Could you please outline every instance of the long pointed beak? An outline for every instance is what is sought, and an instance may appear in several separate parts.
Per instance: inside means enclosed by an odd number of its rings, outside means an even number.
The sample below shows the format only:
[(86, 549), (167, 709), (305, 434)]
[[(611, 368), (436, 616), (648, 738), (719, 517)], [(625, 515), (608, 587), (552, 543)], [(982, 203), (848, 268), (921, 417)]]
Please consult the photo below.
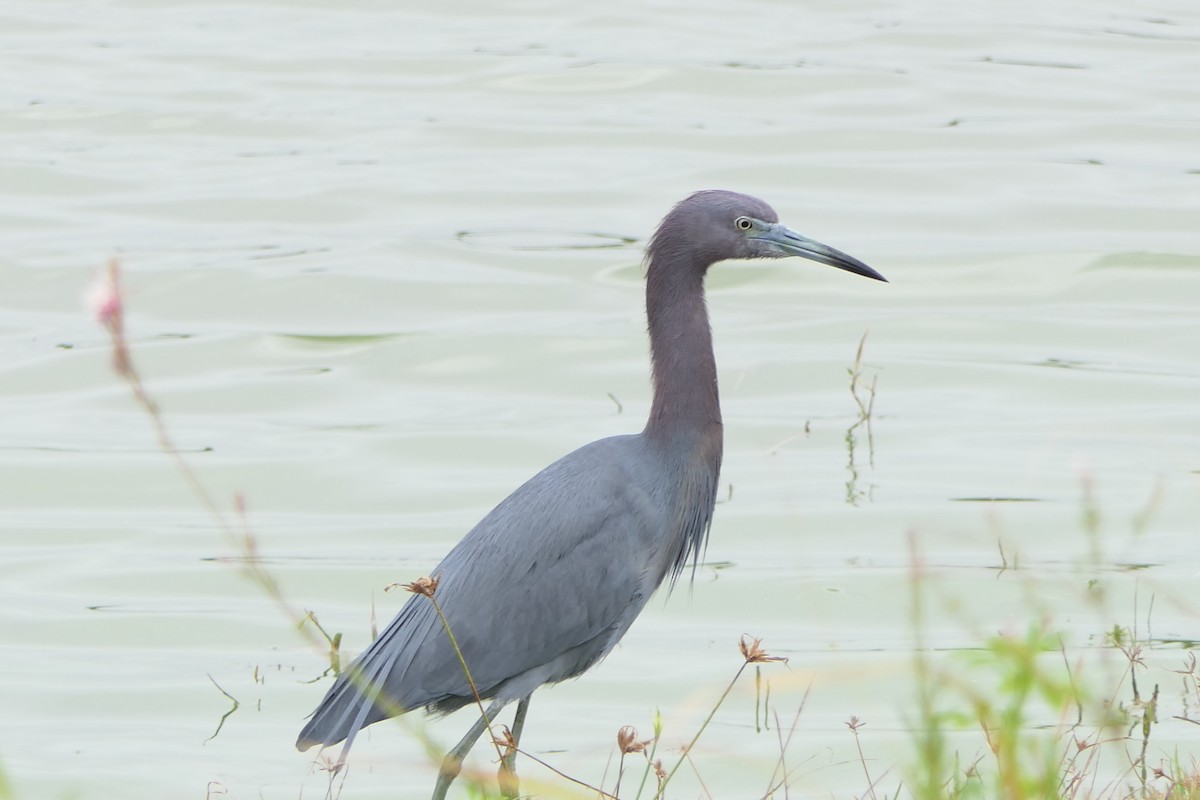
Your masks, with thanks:
[(801, 235), (781, 224), (773, 224), (762, 238), (774, 244), (783, 255), (796, 256), (821, 263), (862, 276), (887, 283), (886, 278), (869, 266), (855, 258), (836, 249)]

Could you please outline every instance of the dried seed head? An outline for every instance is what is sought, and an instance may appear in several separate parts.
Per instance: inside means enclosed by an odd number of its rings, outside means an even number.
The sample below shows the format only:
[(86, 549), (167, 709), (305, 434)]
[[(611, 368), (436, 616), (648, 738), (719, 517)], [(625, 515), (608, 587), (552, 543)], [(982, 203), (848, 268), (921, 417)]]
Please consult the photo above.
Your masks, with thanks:
[(440, 578), (439, 576), (424, 576), (410, 583), (402, 585), (405, 590), (412, 593), (422, 595), (430, 598), (434, 597)]
[(317, 768), (322, 771), (329, 772), (332, 776), (337, 774), (345, 767), (345, 762), (341, 760), (335, 760), (332, 756), (325, 754), (321, 754), (317, 760)]
[(637, 730), (632, 726), (624, 726), (618, 731), (617, 738), (618, 747), (622, 754), (629, 754), (643, 752), (649, 742), (637, 742)]
[(504, 749), (506, 755), (515, 751), (517, 747), (517, 743), (511, 731), (507, 725), (503, 725), (500, 736), (493, 735), (493, 741), (495, 745)]
[(739, 642), (739, 649), (747, 664), (748, 663), (785, 662), (788, 660), (784, 657), (777, 657), (768, 655), (761, 647), (761, 639), (750, 637), (744, 633)]
[(654, 770), (660, 786), (667, 776), (667, 774), (663, 766), (661, 759), (657, 759), (654, 763)]

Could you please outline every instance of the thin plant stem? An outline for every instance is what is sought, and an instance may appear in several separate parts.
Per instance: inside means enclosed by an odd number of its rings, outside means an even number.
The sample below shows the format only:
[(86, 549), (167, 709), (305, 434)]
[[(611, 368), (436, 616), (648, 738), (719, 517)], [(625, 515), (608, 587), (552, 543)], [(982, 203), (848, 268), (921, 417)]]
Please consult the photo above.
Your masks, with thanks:
[(516, 752), (533, 761), (557, 775), (569, 781), (590, 791), (595, 792), (602, 798), (608, 798), (611, 800), (620, 800), (617, 796), (607, 792), (586, 782), (566, 774), (555, 768), (546, 762), (533, 755), (528, 752), (518, 748)]
[(855, 716), (851, 716), (850, 720), (846, 723), (853, 734), (860, 762), (863, 768), (865, 778), (867, 782), (869, 794), (872, 800), (876, 800), (874, 789), (875, 784), (870, 775), (865, 756), (863, 752), (858, 731), (863, 724), (861, 720)]
[(645, 784), (653, 766), (658, 745), (661, 738), (662, 728), (662, 723), (661, 714), (656, 712), (654, 724), (655, 735), (649, 752), (646, 757), (646, 763), (638, 789), (636, 797), (640, 800)]
[[(789, 774), (786, 765), (786, 752), (798, 726), (800, 717), (807, 703), (812, 687), (810, 683), (806, 688), (803, 696), (794, 716), (786, 736), (781, 743), (780, 756), (772, 773), (768, 789), (763, 797), (769, 797), (780, 787), (784, 788), (787, 797), (787, 785)], [(775, 785), (775, 778), (776, 774), (780, 775), (780, 784)], [(777, 717), (777, 733), (781, 734)]]
[(623, 776), (624, 762), (626, 754), (624, 750), (622, 750), (618, 763), (618, 771), (615, 786), (612, 794), (619, 797), (621, 781)]
[(693, 759), (692, 760), (690, 750), (684, 753), (684, 757), (694, 773), (702, 791), (704, 796), (709, 800), (713, 800), (713, 796), (707, 787)]
[(699, 727), (689, 743), (685, 746), (682, 755), (668, 773), (654, 796), (655, 800), (662, 798), (666, 787), (679, 769), (687, 759), (690, 752), (716, 714), (750, 661), (745, 661), (739, 668), (732, 679), (723, 692), (716, 704)]
[[(432, 604), (455, 652), (457, 658), (470, 687), (481, 717), (486, 726), (490, 729), (492, 721), (488, 716), (481, 696), (467, 663), (464, 655), (450, 626), (449, 622), (436, 598), (437, 578), (424, 578), (404, 587), (411, 592), (425, 596)], [(489, 731), (489, 736), (500, 760), (504, 761), (504, 754), (501, 750), (500, 745)]]
[(788, 783), (786, 777), (788, 773), (786, 765), (786, 745), (777, 712), (776, 714), (776, 731), (780, 754), (778, 767), (782, 772), (785, 778), (782, 784), (785, 800), (789, 799)]

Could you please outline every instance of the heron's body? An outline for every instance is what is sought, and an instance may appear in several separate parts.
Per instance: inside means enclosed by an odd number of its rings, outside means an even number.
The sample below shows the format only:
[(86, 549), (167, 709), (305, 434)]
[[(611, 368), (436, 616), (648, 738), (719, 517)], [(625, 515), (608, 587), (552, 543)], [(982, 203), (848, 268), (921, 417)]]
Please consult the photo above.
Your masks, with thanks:
[[(439, 578), (436, 595), (482, 697), (510, 701), (525, 697), (543, 683), (556, 683), (584, 672), (613, 648), (672, 568), (682, 565), (702, 540), (711, 519), (719, 460), (720, 434), (699, 445), (717, 450), (683, 491), (656, 486), (655, 476), (673, 471), (667, 449), (648, 435), (605, 438), (580, 448), (544, 469), (505, 499), (471, 530), (432, 572)], [(352, 737), (359, 728), (417, 707), (446, 713), (475, 702), (468, 681), (430, 601), (414, 594), (387, 628), (354, 663), (362, 680), (340, 680), (303, 730), (300, 745), (331, 744)], [(380, 684), (384, 698), (366, 705), (362, 686)]]
[[(525, 702), (538, 686), (577, 676), (610, 652), (659, 586), (699, 559), (711, 523), (722, 452), (722, 427), (711, 335), (704, 297), (704, 278), (710, 265), (723, 259), (802, 256), (883, 281), (877, 272), (849, 256), (795, 234), (778, 223), (776, 213), (761, 200), (731, 192), (698, 192), (677, 205), (659, 226), (647, 250), (646, 306), (653, 364), (654, 398), (648, 422), (640, 434), (607, 438), (575, 450), (531, 478), (481, 520), (431, 573), (440, 580), (435, 593), (482, 698), (494, 698), (493, 711), (515, 698)], [(385, 631), (336, 682), (301, 733), (298, 747), (348, 742), (363, 726), (419, 707), (445, 713), (474, 702), (470, 686), (430, 599), (414, 594)], [(461, 758), (482, 729), (478, 723), (454, 752)]]

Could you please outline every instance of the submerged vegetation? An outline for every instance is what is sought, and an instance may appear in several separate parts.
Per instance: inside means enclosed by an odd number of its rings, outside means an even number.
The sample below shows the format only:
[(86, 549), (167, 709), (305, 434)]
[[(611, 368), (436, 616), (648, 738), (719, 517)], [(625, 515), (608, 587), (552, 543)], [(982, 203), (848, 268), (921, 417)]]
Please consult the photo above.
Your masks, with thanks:
[[(946, 652), (930, 646), (926, 632), (932, 604), (939, 601), (938, 577), (925, 568), (916, 536), (911, 537), (910, 618), (912, 641), (912, 697), (907, 710), (908, 760), (883, 767), (873, 756), (870, 722), (848, 713), (847, 727), (863, 782), (852, 796), (871, 799), (962, 800), (978, 798), (1092, 800), (1200, 800), (1200, 751), (1185, 753), (1157, 746), (1162, 725), (1200, 726), (1200, 671), (1195, 654), (1184, 650), (1175, 669), (1147, 661), (1147, 650), (1157, 642), (1118, 621), (1131, 610), (1114, 608), (1102, 574), (1105, 561), (1100, 534), (1103, 517), (1091, 481), (1083, 481), (1081, 523), (1088, 554), (1076, 577), (1100, 626), (1088, 642), (1074, 642), (1056, 621), (1053, 607), (1034, 598), (1021, 611), (1026, 624), (1000, 632), (974, 633), (975, 647)], [(691, 735), (676, 744), (664, 741), (665, 718), (655, 711), (649, 737), (642, 739), (633, 725), (621, 727), (597, 785), (563, 773), (541, 757), (517, 749), (511, 734), (503, 725), (491, 729), (505, 797), (518, 796), (512, 762), (517, 752), (546, 769), (559, 783), (537, 783), (537, 795), (661, 799), (683, 768), (694, 771), (703, 796), (710, 797), (691, 754), (707, 728), (722, 710), (749, 665), (755, 665), (754, 732), (766, 732), (764, 757), (773, 765), (758, 787), (747, 787), (742, 796), (785, 798), (804, 794), (801, 758), (790, 752), (792, 735), (802, 723), (807, 690), (788, 727), (781, 729), (778, 712), (767, 722), (770, 682), (760, 670), (787, 660), (767, 653), (759, 639), (744, 635), (737, 645), (741, 658), (730, 680)], [(240, 496), (232, 498), (232, 519), (200, 481), (170, 437), (159, 408), (143, 385), (125, 336), (118, 266), (113, 262), (90, 297), (94, 312), (113, 340), (113, 366), (151, 420), (157, 439), (238, 555), (231, 562), (276, 605), (281, 614), (330, 665), (320, 677), (341, 672), (341, 633), (327, 633), (312, 610), (298, 611), (287, 600), (261, 557)], [(876, 384), (862, 378), (864, 335), (848, 373), (858, 418), (846, 433), (854, 477), (855, 430), (864, 429), (873, 460), (872, 422)], [(462, 775), (470, 797), (496, 797), (496, 778), (470, 767)], [(322, 755), (319, 766), (329, 772), (328, 797), (339, 797), (346, 775), (341, 765)], [(401, 717), (400, 723), (420, 739), (434, 766), (440, 755), (420, 725)], [(437, 604), (437, 575), (403, 586)], [(1021, 572), (1019, 555), (1000, 541), (1001, 572)], [(1143, 512), (1134, 517), (1134, 533), (1142, 531), (1153, 516), (1159, 496), (1157, 489)], [(210, 675), (215, 687), (233, 703), (214, 734), (240, 706)], [(0, 800), (16, 796), (0, 768)], [(459, 650), (460, 665), (470, 680), (470, 668)], [(213, 782), (207, 792), (215, 797), (223, 788)], [(848, 488), (851, 503), (858, 491), (853, 480)], [(954, 607), (952, 596), (939, 600)]]
[(872, 425), (878, 380), (878, 374), (873, 374), (869, 383), (865, 379), (863, 355), (868, 332), (864, 332), (857, 346), (853, 362), (847, 370), (849, 377), (849, 391), (857, 409), (857, 418), (845, 431), (845, 440), (847, 448), (847, 470), (849, 477), (846, 483), (846, 503), (857, 506), (865, 498), (869, 498), (870, 490), (864, 490), (859, 487), (860, 472), (856, 457), (858, 442), (857, 431), (865, 430), (867, 441), (869, 467), (874, 468), (875, 464), (874, 439)]

